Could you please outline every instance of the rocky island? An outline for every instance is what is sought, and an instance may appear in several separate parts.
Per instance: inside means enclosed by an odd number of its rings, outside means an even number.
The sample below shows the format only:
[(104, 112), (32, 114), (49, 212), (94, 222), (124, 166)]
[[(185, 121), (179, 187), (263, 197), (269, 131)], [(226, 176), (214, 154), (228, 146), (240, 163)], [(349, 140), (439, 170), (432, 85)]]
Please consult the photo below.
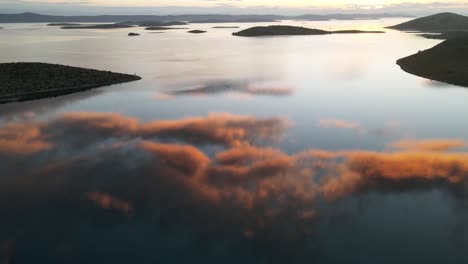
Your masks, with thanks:
[(276, 36), (299, 35), (317, 35), (340, 34), (348, 34), (371, 33), (386, 33), (382, 31), (369, 31), (351, 30), (329, 31), (307, 28), (303, 27), (287, 26), (256, 26), (258, 27), (253, 27), (242, 31), (233, 33), (234, 36), (250, 37), (271, 36)]
[(110, 72), (54, 64), (38, 63), (0, 63), (0, 99), (0, 103), (4, 103), (53, 97), (83, 91), (103, 86), (133, 81), (141, 79), (139, 76), (133, 75)]
[(424, 32), (441, 33), (455, 31), (468, 31), (468, 17), (453, 13), (440, 13), (438, 14), (432, 15), (416, 19), (400, 24), (388, 27), (388, 28), (393, 29), (404, 31), (415, 31)]
[(468, 37), (462, 37), (449, 39), (434, 47), (425, 51), (421, 51), (416, 54), (398, 60), (397, 63), (403, 70), (409, 73), (425, 78), (438, 81), (456, 85), (468, 87)]
[(188, 33), (197, 34), (207, 33), (206, 32), (208, 31), (198, 30), (190, 30), (192, 31), (188, 31)]

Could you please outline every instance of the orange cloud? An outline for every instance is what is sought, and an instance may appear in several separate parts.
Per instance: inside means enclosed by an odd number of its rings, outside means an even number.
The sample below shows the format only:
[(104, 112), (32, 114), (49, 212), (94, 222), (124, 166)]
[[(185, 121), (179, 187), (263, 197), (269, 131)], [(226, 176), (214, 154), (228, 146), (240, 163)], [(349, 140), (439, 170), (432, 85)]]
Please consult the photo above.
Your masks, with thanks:
[(116, 198), (110, 195), (98, 192), (91, 192), (86, 195), (86, 196), (88, 200), (92, 201), (95, 205), (104, 209), (113, 210), (114, 210), (118, 211), (127, 215), (132, 215), (133, 213), (133, 206), (129, 203), (125, 201)]
[(466, 146), (465, 142), (461, 140), (451, 140), (437, 139), (435, 140), (403, 140), (391, 143), (390, 146), (397, 149), (417, 151), (446, 151), (457, 148), (462, 148)]
[(45, 140), (41, 132), (40, 128), (32, 124), (9, 124), (1, 128), (0, 129), (0, 153), (7, 155), (28, 155), (40, 152), (46, 150), (51, 149), (53, 145)]

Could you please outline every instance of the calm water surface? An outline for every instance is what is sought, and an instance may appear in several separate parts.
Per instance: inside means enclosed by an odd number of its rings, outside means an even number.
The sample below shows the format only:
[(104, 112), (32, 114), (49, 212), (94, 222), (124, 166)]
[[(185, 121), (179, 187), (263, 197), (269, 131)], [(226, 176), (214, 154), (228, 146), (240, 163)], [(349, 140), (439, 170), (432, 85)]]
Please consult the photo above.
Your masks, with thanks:
[[(64, 30), (39, 24), (3, 24), (0, 33), (0, 62), (31, 61), (54, 63), (136, 74), (143, 80), (56, 98), (0, 106), (0, 263), (406, 263), (466, 263), (468, 259), (468, 199), (467, 194), (468, 156), (467, 89), (426, 80), (403, 72), (395, 63), (397, 59), (434, 46), (440, 42), (390, 30), (383, 34), (243, 38), (230, 36), (236, 29), (212, 29), (213, 24), (190, 25), (190, 29), (207, 29), (207, 34), (193, 35), (179, 29), (162, 33), (131, 29), (143, 35), (128, 38), (129, 29), (107, 30)], [(329, 30), (348, 29), (377, 30), (404, 21), (400, 19), (367, 21), (281, 22)], [(242, 24), (241, 29), (254, 25)]]

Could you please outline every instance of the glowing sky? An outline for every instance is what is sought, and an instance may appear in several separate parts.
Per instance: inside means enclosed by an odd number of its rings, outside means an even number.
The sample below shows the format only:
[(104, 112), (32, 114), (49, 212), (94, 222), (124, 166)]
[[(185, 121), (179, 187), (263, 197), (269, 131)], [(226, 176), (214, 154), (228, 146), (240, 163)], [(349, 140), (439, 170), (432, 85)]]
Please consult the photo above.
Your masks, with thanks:
[(425, 14), (450, 11), (451, 12), (468, 13), (468, 0), (0, 0), (0, 10), (8, 12), (44, 10), (66, 12), (90, 13), (106, 11), (114, 12), (178, 13), (272, 13), (280, 14), (297, 13), (348, 12), (401, 12), (411, 14)]

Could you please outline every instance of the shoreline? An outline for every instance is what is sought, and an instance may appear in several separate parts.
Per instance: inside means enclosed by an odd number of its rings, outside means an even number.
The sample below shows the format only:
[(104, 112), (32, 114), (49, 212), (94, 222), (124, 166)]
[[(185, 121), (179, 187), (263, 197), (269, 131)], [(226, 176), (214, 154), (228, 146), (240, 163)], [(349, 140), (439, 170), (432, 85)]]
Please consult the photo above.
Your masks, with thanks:
[(18, 102), (22, 102), (32, 100), (36, 100), (49, 98), (67, 95), (69, 94), (81, 92), (98, 88), (108, 86), (141, 80), (142, 78), (138, 76), (134, 76), (136, 77), (132, 80), (126, 80), (96, 84), (80, 86), (72, 87), (68, 88), (56, 89), (45, 90), (32, 92), (28, 92), (10, 95), (0, 96), (0, 104), (4, 104)]

